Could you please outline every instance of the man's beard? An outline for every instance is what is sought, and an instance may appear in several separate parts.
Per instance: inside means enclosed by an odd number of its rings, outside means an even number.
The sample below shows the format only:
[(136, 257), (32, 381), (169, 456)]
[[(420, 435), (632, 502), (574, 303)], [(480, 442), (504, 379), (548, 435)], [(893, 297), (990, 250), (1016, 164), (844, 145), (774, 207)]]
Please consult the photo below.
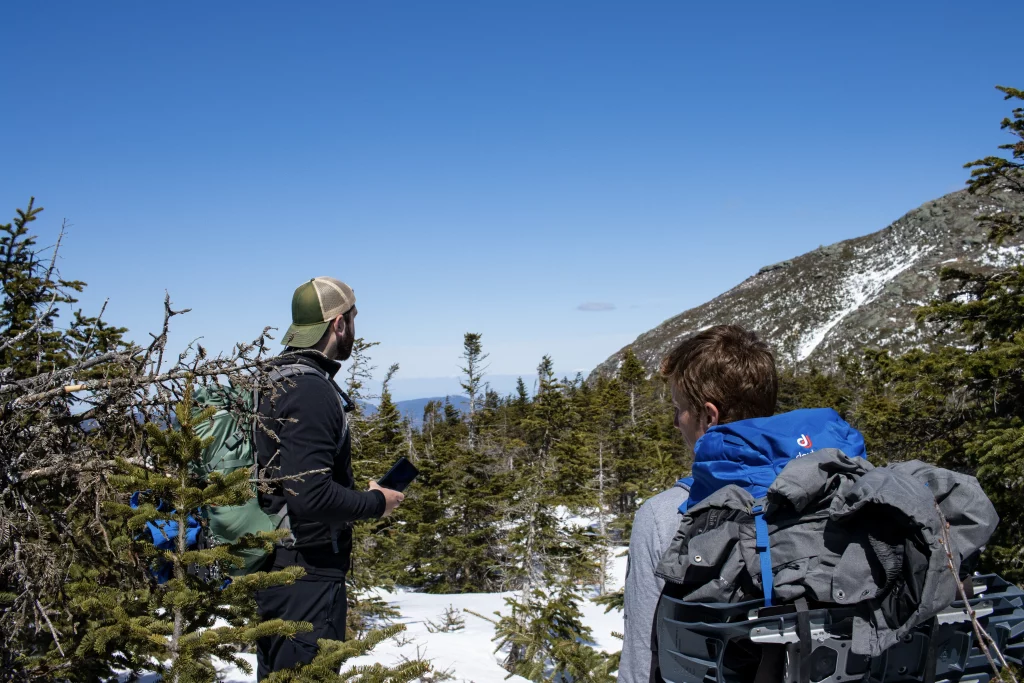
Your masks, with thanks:
[(354, 338), (349, 338), (340, 344), (337, 350), (337, 360), (342, 361), (348, 360), (351, 356), (354, 343)]

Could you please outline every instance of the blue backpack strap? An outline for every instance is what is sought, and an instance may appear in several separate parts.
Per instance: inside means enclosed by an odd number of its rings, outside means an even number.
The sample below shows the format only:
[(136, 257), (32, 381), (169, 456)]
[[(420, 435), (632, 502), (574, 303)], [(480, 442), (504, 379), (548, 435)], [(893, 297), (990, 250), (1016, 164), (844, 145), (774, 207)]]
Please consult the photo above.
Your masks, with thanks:
[[(674, 487), (682, 488), (689, 493), (693, 483), (693, 477), (685, 477), (679, 479), (674, 485)], [(690, 503), (689, 495), (679, 507), (678, 510), (680, 514), (686, 514)]]
[(768, 525), (764, 517), (764, 508), (760, 504), (751, 509), (754, 517), (756, 536), (756, 549), (759, 555), (765, 607), (771, 607), (774, 587)]

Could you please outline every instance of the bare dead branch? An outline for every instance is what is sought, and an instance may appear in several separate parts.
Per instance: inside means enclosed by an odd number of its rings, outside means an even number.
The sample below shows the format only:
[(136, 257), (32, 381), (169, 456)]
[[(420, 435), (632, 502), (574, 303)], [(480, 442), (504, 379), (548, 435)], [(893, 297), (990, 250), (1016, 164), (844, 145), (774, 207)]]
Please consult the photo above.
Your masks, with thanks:
[(35, 603), (37, 608), (42, 615), (47, 624), (54, 639), (54, 641), (62, 657), (66, 656), (61, 645), (58, 634), (41, 603), (36, 598)]
[(47, 319), (52, 311), (59, 293), (55, 291), (46, 311), (41, 315), (37, 316), (35, 321), (29, 327), (19, 334), (7, 340), (2, 344), (0, 344), (0, 351), (3, 351), (19, 343), (31, 334), (36, 331), (42, 322)]
[(76, 465), (70, 464), (50, 466), (27, 471), (20, 474), (20, 479), (25, 480), (47, 477), (70, 472), (74, 473), (97, 472), (115, 469), (118, 464), (113, 461), (93, 461)]
[(168, 372), (160, 374), (152, 374), (144, 378), (134, 376), (104, 380), (91, 380), (77, 384), (62, 386), (16, 398), (9, 405), (13, 408), (28, 404), (47, 400), (59, 396), (84, 391), (131, 387), (140, 388), (148, 385), (165, 389), (162, 383), (173, 380), (182, 380), (192, 377), (213, 377), (248, 368), (260, 367), (258, 362), (247, 365), (240, 366), (188, 369)]
[[(85, 356), (91, 348), (93, 338), (96, 327), (93, 327), (90, 331), (89, 337), (87, 339), (79, 356)], [(104, 302), (96, 319), (97, 327), (101, 322), (107, 306), (109, 302), (109, 297)]]
[(55, 268), (59, 250), (68, 225), (67, 218), (63, 219), (61, 228), (55, 245), (54, 246), (50, 265), (47, 271), (46, 278), (47, 282), (51, 281)]
[[(935, 507), (941, 523), (942, 536), (939, 540), (946, 554), (947, 567), (954, 579), (960, 599), (964, 604), (965, 611), (969, 616), (980, 647), (993, 671), (996, 680), (1003, 682), (1002, 672), (1005, 672), (1013, 683), (1018, 683), (1017, 678), (1009, 667), (998, 646), (986, 630), (982, 628), (977, 618), (976, 613), (971, 605), (963, 582), (960, 580), (952, 552), (949, 530), (949, 523), (942, 512), (939, 503), (935, 501)], [(993, 650), (998, 658), (1002, 666), (1002, 670), (997, 666), (992, 654)]]
[(297, 474), (271, 478), (254, 477), (250, 479), (251, 482), (259, 484), (272, 484), (290, 481), (304, 481), (304, 478), (309, 475), (329, 473), (333, 470), (329, 468), (322, 468), (318, 469), (305, 471)]

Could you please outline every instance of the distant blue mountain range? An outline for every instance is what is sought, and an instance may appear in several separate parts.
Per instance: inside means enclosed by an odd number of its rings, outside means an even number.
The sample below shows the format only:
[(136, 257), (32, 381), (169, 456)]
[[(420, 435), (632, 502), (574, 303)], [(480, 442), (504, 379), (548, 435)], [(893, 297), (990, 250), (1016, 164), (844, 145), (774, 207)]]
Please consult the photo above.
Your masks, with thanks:
[[(453, 405), (463, 413), (469, 413), (469, 398), (464, 396), (442, 396), (440, 397), (432, 397), (412, 399), (401, 401), (395, 403), (401, 415), (408, 418), (414, 427), (419, 427), (422, 423), (424, 409), (429, 402), (436, 401), (443, 404), (446, 400)], [(366, 402), (360, 402), (365, 416), (373, 416), (377, 411), (377, 406)]]

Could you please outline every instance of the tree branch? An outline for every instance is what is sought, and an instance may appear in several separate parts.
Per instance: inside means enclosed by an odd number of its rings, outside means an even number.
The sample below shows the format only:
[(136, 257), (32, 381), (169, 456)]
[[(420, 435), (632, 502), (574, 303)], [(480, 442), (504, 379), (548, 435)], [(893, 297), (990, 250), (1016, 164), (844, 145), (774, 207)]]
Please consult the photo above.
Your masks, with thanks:
[(8, 348), (21, 342), (26, 337), (35, 331), (44, 320), (47, 319), (52, 311), (59, 293), (55, 292), (46, 311), (41, 316), (37, 316), (36, 320), (25, 330), (16, 336), (9, 339), (0, 346), (0, 353)]
[(54, 639), (56, 645), (62, 657), (66, 656), (60, 643), (58, 634), (41, 603), (36, 598), (35, 605), (42, 615), (47, 624)]
[(94, 461), (84, 463), (77, 465), (71, 464), (50, 466), (27, 471), (20, 474), (21, 480), (26, 480), (51, 476), (71, 471), (75, 473), (104, 471), (116, 468), (117, 463), (113, 461)]
[(255, 362), (239, 366), (235, 365), (228, 367), (215, 367), (211, 369), (199, 368), (193, 368), (168, 372), (160, 374), (151, 374), (145, 377), (129, 377), (99, 380), (92, 380), (77, 384), (62, 386), (47, 390), (30, 394), (16, 398), (8, 404), (10, 408), (20, 407), (28, 403), (42, 401), (62, 395), (83, 391), (129, 387), (140, 388), (144, 386), (159, 385), (163, 382), (173, 380), (185, 379), (189, 377), (206, 377), (222, 375), (235, 371), (259, 367), (260, 363)]
[[(949, 523), (942, 512), (937, 499), (934, 504), (941, 523), (942, 535), (939, 540), (945, 552), (947, 566), (956, 584), (959, 596), (964, 605), (965, 611), (969, 616), (980, 647), (994, 673), (995, 679), (1003, 683), (1002, 672), (1007, 673), (1013, 683), (1018, 683), (1017, 679), (1013, 672), (1008, 666), (1006, 661), (995, 642), (986, 630), (982, 628), (977, 618), (976, 613), (970, 603), (965, 587), (959, 577), (952, 553), (951, 542), (949, 535)], [(992, 654), (993, 649), (1002, 666), (1002, 670), (997, 666)]]

